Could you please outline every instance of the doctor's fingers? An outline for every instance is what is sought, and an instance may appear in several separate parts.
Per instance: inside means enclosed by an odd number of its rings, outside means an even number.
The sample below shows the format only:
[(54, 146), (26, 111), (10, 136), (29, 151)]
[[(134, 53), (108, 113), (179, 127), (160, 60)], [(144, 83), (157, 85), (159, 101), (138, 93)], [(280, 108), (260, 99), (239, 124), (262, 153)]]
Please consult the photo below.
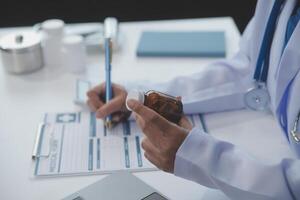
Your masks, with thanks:
[(172, 123), (167, 120), (161, 116), (156, 112), (149, 108), (145, 106), (139, 102), (135, 100), (130, 99), (127, 103), (127, 104), (137, 116), (141, 117), (144, 121), (141, 125), (142, 130), (146, 129), (152, 127), (150, 128), (156, 127), (160, 130), (164, 132), (164, 131), (168, 131), (168, 129), (172, 127)]
[(96, 112), (96, 117), (101, 118), (107, 117), (106, 116), (121, 110), (123, 106), (124, 102), (123, 103), (123, 98), (119, 97), (115, 97), (107, 103), (100, 107)]
[(104, 85), (102, 84), (100, 85), (99, 85), (93, 88), (87, 92), (88, 99), (87, 103), (89, 107), (90, 107), (93, 112), (94, 112), (98, 109), (100, 109), (98, 108), (104, 104), (105, 103), (101, 100), (100, 95), (101, 97), (101, 91), (104, 91)]
[(133, 99), (129, 99), (127, 102), (128, 107), (135, 113), (140, 116), (146, 121), (147, 119), (152, 117), (154, 115), (154, 111), (153, 111), (147, 107), (145, 106), (141, 103), (140, 102)]
[(166, 139), (164, 135), (165, 135), (164, 132), (161, 131), (160, 127), (153, 124), (152, 122), (146, 121), (140, 116), (136, 114), (134, 114), (135, 119), (137, 124), (142, 131), (147, 137), (151, 142), (153, 144), (158, 148), (161, 148), (161, 143)]
[(103, 103), (96, 92), (90, 92), (88, 96), (88, 100), (87, 103), (92, 110), (95, 111), (100, 107), (105, 104), (104, 103), (104, 101)]
[(88, 99), (86, 103), (87, 103), (88, 106), (92, 112), (97, 112), (95, 111), (99, 108), (97, 106), (92, 103), (90, 99)]
[(186, 116), (184, 116), (180, 119), (179, 123), (179, 127), (180, 126), (183, 128), (188, 129), (186, 130), (191, 131), (193, 127), (193, 126)]
[(105, 96), (105, 84), (101, 84), (99, 85), (94, 87), (87, 92), (87, 95), (89, 99), (92, 99), (96, 101), (97, 100), (103, 103), (104, 103), (101, 98), (103, 97), (104, 94)]

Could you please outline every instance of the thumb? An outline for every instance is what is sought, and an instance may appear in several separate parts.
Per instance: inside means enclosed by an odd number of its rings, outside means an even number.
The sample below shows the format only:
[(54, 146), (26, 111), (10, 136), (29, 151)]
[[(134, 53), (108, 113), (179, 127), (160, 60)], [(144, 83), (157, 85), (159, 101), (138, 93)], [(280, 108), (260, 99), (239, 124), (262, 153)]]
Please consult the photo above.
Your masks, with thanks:
[(152, 112), (152, 110), (148, 108), (138, 101), (133, 99), (129, 99), (127, 102), (128, 107), (134, 112), (139, 115), (143, 117), (144, 119), (144, 116), (147, 116), (149, 112)]

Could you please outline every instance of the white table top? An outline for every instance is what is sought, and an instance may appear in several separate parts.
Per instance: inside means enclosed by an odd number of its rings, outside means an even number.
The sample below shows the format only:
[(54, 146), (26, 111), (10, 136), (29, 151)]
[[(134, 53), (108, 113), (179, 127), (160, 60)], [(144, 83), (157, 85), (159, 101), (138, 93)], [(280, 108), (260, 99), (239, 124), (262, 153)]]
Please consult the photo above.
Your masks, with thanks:
[[(61, 67), (56, 69), (45, 68), (35, 73), (21, 76), (10, 75), (6, 73), (0, 65), (0, 189), (0, 199), (59, 199), (104, 177), (99, 175), (75, 177), (66, 177), (42, 179), (36, 179), (32, 177), (31, 170), (32, 164), (31, 155), (38, 123), (45, 112), (69, 111), (82, 109), (72, 103), (75, 85), (75, 80), (79, 77), (87, 77), (98, 82), (103, 81), (103, 55), (89, 55), (87, 74), (76, 75), (69, 73)], [(157, 81), (165, 81), (175, 76), (189, 74), (203, 69), (202, 66), (214, 59), (180, 58), (136, 58), (135, 51), (141, 30), (225, 30), (227, 42), (227, 56), (230, 57), (237, 50), (240, 34), (231, 18), (214, 18), (212, 19), (174, 20), (151, 22), (143, 22), (121, 23), (121, 30), (125, 37), (122, 51), (115, 55), (113, 59), (113, 80), (118, 81), (143, 79)], [(232, 141), (259, 158), (275, 161), (284, 156), (288, 157), (292, 155), (287, 143), (283, 138), (272, 116), (266, 114), (247, 111), (238, 111), (229, 113), (213, 114), (205, 116), (210, 133), (222, 139)], [(171, 199), (227, 199), (218, 192), (160, 171), (154, 172), (148, 172), (134, 173), (139, 177)], [(0, 36), (12, 29), (0, 29)], [(267, 139), (272, 136), (271, 142)], [(257, 141), (260, 137), (265, 139)], [(277, 152), (274, 154), (274, 147)]]

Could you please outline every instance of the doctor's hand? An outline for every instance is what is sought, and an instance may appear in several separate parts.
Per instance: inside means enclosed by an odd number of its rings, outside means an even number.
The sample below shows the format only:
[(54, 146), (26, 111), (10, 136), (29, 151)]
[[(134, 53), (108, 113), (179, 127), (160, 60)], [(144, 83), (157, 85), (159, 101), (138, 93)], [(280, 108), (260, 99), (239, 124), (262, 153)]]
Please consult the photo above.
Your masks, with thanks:
[(105, 100), (105, 83), (103, 83), (93, 88), (89, 91), (87, 93), (88, 98), (87, 103), (91, 110), (91, 111), (96, 112), (96, 117), (104, 119), (106, 116), (112, 114), (112, 122), (115, 123), (125, 120), (130, 116), (131, 112), (127, 110), (125, 103), (126, 98), (127, 94), (125, 88), (120, 85), (116, 84), (112, 84), (113, 98), (106, 105)]
[(142, 143), (142, 147), (145, 151), (144, 155), (148, 160), (160, 169), (164, 171), (173, 173), (176, 154), (177, 151), (185, 139), (189, 132), (192, 127), (186, 118), (183, 118), (181, 121), (183, 127), (177, 125), (173, 123), (168, 121), (157, 113), (137, 101), (133, 100), (128, 100), (128, 106), (133, 110), (138, 125), (146, 136)]

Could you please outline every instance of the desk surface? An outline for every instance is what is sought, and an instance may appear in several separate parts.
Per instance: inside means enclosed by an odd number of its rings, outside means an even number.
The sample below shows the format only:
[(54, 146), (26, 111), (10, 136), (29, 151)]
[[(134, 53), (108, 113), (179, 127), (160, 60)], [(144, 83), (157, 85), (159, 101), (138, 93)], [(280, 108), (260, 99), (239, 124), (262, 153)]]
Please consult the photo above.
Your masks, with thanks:
[[(87, 77), (99, 82), (103, 81), (103, 57), (95, 54), (89, 56), (87, 73), (76, 75), (69, 73), (62, 67), (54, 69), (45, 68), (35, 73), (22, 76), (16, 76), (5, 73), (2, 66), (0, 66), (0, 189), (0, 199), (59, 199), (91, 183), (104, 177), (99, 175), (90, 176), (37, 179), (33, 178), (31, 172), (31, 155), (37, 127), (43, 113), (48, 112), (78, 110), (82, 109), (72, 103), (75, 85), (75, 80), (79, 77)], [(164, 81), (179, 75), (189, 74), (204, 69), (201, 67), (214, 59), (179, 58), (171, 58), (136, 58), (135, 51), (141, 30), (225, 30), (227, 42), (227, 56), (231, 57), (238, 47), (239, 33), (231, 18), (216, 18), (214, 19), (174, 20), (168, 21), (121, 23), (121, 30), (125, 37), (122, 51), (114, 56), (113, 80), (118, 81), (143, 79), (157, 81)], [(267, 159), (274, 162), (282, 157), (292, 156), (287, 143), (281, 134), (272, 116), (262, 113), (256, 113), (248, 111), (237, 111), (229, 113), (214, 114), (206, 116), (206, 121), (211, 134), (222, 139), (232, 141), (261, 159)], [(135, 173), (140, 178), (172, 199), (227, 199), (218, 192), (160, 171)], [(12, 30), (10, 29), (0, 29), (0, 35)], [(257, 142), (258, 137), (262, 139)], [(272, 137), (271, 142), (268, 137)]]

